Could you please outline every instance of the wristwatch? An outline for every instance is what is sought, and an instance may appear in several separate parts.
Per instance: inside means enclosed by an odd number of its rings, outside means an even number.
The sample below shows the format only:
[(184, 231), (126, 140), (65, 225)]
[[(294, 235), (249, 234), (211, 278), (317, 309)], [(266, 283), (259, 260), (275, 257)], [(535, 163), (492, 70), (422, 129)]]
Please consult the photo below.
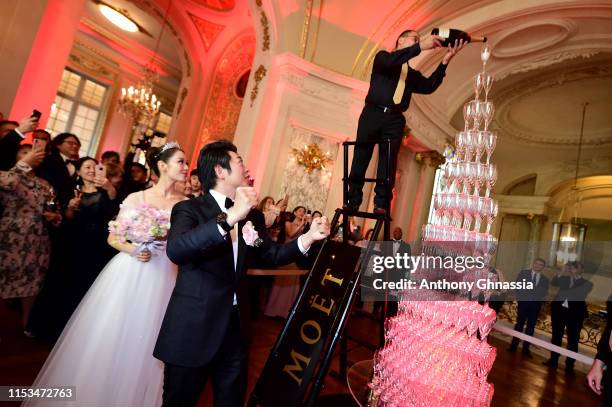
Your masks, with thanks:
[(227, 214), (222, 212), (217, 215), (216, 219), (216, 223), (226, 232), (230, 232), (233, 228), (227, 222)]

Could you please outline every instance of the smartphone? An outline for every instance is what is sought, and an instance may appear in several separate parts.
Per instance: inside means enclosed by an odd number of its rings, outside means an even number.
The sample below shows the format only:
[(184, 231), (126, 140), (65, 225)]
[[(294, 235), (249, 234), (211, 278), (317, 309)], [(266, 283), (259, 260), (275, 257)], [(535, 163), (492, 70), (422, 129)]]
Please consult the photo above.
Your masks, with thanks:
[(105, 165), (101, 164), (97, 164), (95, 168), (95, 173), (96, 177), (102, 178), (106, 178), (106, 169)]
[(34, 109), (31, 116), (33, 118), (37, 118), (35, 119), (39, 120), (42, 114), (41, 112), (35, 109)]
[(39, 138), (34, 138), (33, 140), (33, 144), (32, 146), (33, 150), (45, 150), (47, 144), (47, 140)]

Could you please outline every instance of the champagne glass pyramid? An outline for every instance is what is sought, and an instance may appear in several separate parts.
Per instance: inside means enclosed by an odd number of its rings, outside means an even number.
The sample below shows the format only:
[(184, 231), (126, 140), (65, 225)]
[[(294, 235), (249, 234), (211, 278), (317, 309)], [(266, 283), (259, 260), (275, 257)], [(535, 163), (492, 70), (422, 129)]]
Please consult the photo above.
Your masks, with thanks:
[[(370, 384), (373, 394), (382, 404), (392, 406), (418, 405), (437, 406), (459, 405), (485, 406), (490, 405), (494, 387), (486, 380), (495, 359), (495, 350), (487, 342), (487, 336), (495, 320), (495, 312), (487, 306), (465, 298), (476, 298), (473, 292), (460, 293), (421, 289), (407, 291), (399, 295), (402, 299), (397, 316), (386, 320), (386, 345), (375, 354), (374, 378)], [(482, 71), (473, 78), (474, 100), (467, 101), (463, 109), (465, 128), (456, 135), (457, 155), (442, 168), (447, 179), (446, 185), (440, 185), (434, 196), (435, 220), (423, 226), (423, 253), (440, 256), (473, 256), (482, 255), (487, 263), (497, 248), (497, 239), (491, 233), (492, 225), (498, 214), (498, 204), (490, 195), (497, 179), (497, 168), (490, 161), (497, 142), (497, 135), (489, 129), (496, 109), (488, 96), (495, 78), (485, 69), (491, 53), (486, 43), (481, 52)], [(437, 267), (422, 267), (413, 274), (413, 279), (432, 281), (446, 279), (453, 281), (473, 281), (477, 278), (487, 277), (488, 269), (467, 268), (460, 276), (454, 270)], [(480, 231), (482, 223), (486, 223), (485, 232)], [(486, 151), (486, 163), (480, 162)]]

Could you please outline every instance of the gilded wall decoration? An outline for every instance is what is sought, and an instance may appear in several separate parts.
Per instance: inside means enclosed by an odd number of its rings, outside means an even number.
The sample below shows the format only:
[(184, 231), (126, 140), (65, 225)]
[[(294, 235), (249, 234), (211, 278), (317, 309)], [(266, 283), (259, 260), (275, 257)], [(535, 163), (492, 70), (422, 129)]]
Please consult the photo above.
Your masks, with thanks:
[(259, 65), (254, 75), (255, 83), (251, 91), (250, 98), (250, 106), (252, 107), (256, 98), (257, 98), (260, 83), (263, 79), (265, 76), (267, 72), (266, 68), (262, 65)]
[(177, 119), (180, 114), (183, 106), (183, 103), (188, 93), (188, 89), (187, 88), (183, 88), (180, 93), (177, 111), (176, 115)]
[(225, 26), (217, 24), (201, 18), (190, 13), (187, 13), (196, 27), (206, 51), (208, 51), (216, 39), (223, 30)]
[(69, 55), (69, 59), (71, 63), (75, 65), (79, 70), (92, 76), (96, 78), (104, 78), (108, 80), (113, 81), (115, 76), (109, 69), (102, 64), (98, 62), (92, 57), (86, 56), (87, 55), (75, 54), (74, 52)]
[(217, 64), (207, 102), (204, 117), (202, 133), (200, 139), (203, 144), (210, 137), (215, 139), (224, 138), (231, 140), (233, 139), (243, 100), (236, 95), (235, 85), (243, 73), (251, 68), (255, 50), (255, 34), (248, 34), (234, 40), (226, 49)]
[(327, 165), (322, 169), (315, 169), (308, 171), (290, 152), (285, 168), (279, 196), (289, 195), (289, 203), (288, 210), (292, 210), (296, 206), (301, 205), (310, 210), (324, 211), (327, 203), (335, 160), (338, 154), (338, 144), (314, 132), (301, 128), (293, 127), (291, 131), (289, 150), (302, 150), (306, 147), (314, 145), (322, 152), (322, 156), (327, 158)]
[(256, 0), (256, 4), (260, 10), (260, 22), (262, 29), (263, 33), (262, 44), (262, 51), (264, 52), (270, 50), (270, 32), (269, 21), (265, 12), (263, 8), (262, 0)]

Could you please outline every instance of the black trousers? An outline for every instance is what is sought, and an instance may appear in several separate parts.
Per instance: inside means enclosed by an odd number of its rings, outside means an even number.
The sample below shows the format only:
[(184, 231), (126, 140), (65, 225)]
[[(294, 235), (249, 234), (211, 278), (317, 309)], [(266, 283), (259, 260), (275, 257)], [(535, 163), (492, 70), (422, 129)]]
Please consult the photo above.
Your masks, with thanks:
[[(356, 141), (381, 141), (391, 139), (391, 190), (394, 186), (398, 155), (406, 122), (405, 118), (401, 112), (384, 112), (381, 108), (367, 104), (364, 108), (359, 119)], [(357, 206), (361, 204), (363, 197), (364, 178), (373, 153), (374, 145), (355, 146), (349, 178), (349, 188), (348, 205)], [(387, 178), (387, 145), (382, 143), (379, 147), (379, 154), (377, 178), (382, 179)], [(375, 206), (381, 208), (387, 208), (387, 201), (392, 198), (387, 197), (384, 183), (377, 183), (375, 190)]]
[(185, 367), (165, 363), (163, 391), (163, 406), (170, 407), (183, 407), (196, 406), (208, 379), (212, 379), (214, 406), (219, 407), (240, 407), (244, 404), (247, 382), (247, 368), (248, 356), (247, 347), (240, 326), (240, 319), (238, 309), (234, 307), (230, 323), (221, 346), (216, 355), (207, 365), (200, 367)]
[[(517, 321), (514, 329), (519, 332), (523, 332), (523, 328), (525, 328), (525, 334), (533, 337), (533, 335), (541, 306), (541, 302), (533, 301), (519, 301), (518, 304)], [(511, 347), (515, 349), (518, 347), (519, 340), (514, 336), (511, 343)], [(523, 352), (528, 352), (529, 350), (530, 343), (524, 341), (523, 346)]]
[[(552, 339), (551, 343), (561, 347), (564, 334), (567, 327), (567, 349), (576, 352), (578, 351), (579, 338), (585, 316), (583, 310), (576, 310), (563, 307), (561, 302), (554, 301), (551, 306)], [(571, 358), (566, 358), (566, 366), (573, 367), (575, 360)], [(557, 361), (560, 355), (555, 352), (551, 352), (551, 359)]]

